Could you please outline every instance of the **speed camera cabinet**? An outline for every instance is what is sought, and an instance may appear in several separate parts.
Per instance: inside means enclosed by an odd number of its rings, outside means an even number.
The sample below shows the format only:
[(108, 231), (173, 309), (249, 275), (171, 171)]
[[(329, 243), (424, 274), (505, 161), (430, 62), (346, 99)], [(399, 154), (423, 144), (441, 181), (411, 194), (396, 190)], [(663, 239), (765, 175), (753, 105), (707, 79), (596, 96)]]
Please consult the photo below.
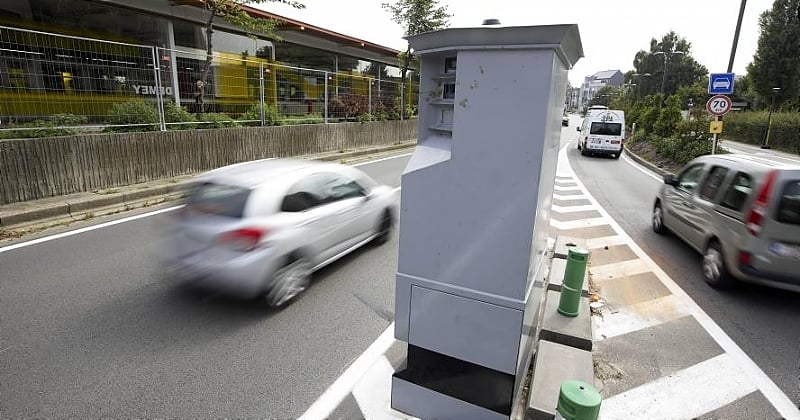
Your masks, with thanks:
[(392, 377), (392, 408), (419, 418), (454, 419), (508, 419), (513, 413), (531, 356), (542, 299), (547, 242), (568, 71), (583, 54), (577, 25), (453, 28), (407, 37), (421, 61), (418, 144), (402, 176), (398, 271), (396, 276), (395, 337), (408, 343), (406, 362)]

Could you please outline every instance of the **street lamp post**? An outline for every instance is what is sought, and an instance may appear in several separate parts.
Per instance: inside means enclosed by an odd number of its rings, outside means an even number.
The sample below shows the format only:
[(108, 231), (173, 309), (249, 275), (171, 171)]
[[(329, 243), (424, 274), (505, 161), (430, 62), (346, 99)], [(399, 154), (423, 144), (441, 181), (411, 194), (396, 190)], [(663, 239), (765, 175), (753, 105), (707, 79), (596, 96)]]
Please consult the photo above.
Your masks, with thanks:
[(651, 75), (650, 73), (646, 73), (642, 74), (635, 73), (631, 75), (632, 78), (636, 78), (638, 79), (638, 83), (636, 85), (636, 97), (637, 101), (640, 99), (641, 85), (642, 84), (641, 79), (643, 77), (650, 77)]
[(662, 80), (661, 89), (661, 94), (664, 95), (667, 93), (665, 88), (667, 80), (668, 62), (668, 57), (671, 57), (673, 55), (684, 55), (684, 52), (680, 51), (672, 51), (667, 53), (659, 51), (654, 53), (653, 55), (664, 55), (664, 64)]
[(769, 143), (770, 133), (771, 135), (772, 116), (774, 108), (776, 95), (782, 89), (779, 87), (772, 87), (772, 96), (771, 103), (768, 115), (768, 127), (765, 135), (764, 142), (761, 147), (763, 149), (770, 149)]

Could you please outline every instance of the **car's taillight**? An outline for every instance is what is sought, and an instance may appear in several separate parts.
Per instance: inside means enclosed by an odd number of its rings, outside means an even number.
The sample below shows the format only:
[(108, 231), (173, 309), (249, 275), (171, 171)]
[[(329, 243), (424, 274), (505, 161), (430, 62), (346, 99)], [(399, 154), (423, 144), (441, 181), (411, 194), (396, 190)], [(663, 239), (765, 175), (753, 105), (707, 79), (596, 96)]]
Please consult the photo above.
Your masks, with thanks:
[(257, 228), (243, 228), (219, 235), (217, 242), (221, 245), (237, 251), (246, 252), (253, 250), (258, 246), (262, 238), (266, 235), (267, 231), (265, 229)]
[(773, 170), (768, 175), (760, 190), (756, 199), (753, 204), (747, 219), (746, 227), (749, 233), (757, 237), (760, 235), (763, 225), (772, 188), (777, 176), (777, 171)]

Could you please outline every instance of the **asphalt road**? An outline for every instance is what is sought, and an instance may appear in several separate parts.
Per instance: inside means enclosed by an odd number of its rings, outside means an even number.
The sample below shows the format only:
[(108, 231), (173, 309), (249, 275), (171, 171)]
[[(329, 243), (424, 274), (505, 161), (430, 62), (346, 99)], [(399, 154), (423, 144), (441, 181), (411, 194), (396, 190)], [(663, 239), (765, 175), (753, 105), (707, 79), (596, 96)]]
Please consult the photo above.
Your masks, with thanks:
[[(182, 289), (160, 274), (154, 256), (159, 230), (154, 216), (0, 253), (0, 417), (176, 417), (193, 418), (248, 417), (296, 418), (380, 335), (392, 318), (397, 249), (396, 236), (382, 247), (367, 247), (321, 271), (312, 286), (298, 301), (281, 311), (271, 311), (258, 302), (245, 302)], [(628, 234), (731, 336), (795, 403), (800, 403), (800, 334), (798, 294), (750, 286), (723, 294), (706, 286), (700, 275), (700, 257), (675, 238), (655, 236), (650, 230), (650, 206), (659, 183), (623, 160), (581, 157), (572, 144), (569, 150), (571, 165), (585, 185)], [(360, 166), (380, 182), (397, 187), (408, 156)], [(575, 139), (576, 117), (562, 132), (562, 143)]]
[[(653, 201), (661, 182), (636, 169), (630, 160), (595, 157), (582, 157), (575, 143), (569, 145), (568, 154), (571, 166), (590, 192), (624, 230), (749, 356), (787, 395), (796, 405), (800, 406), (800, 306), (800, 293), (796, 293), (745, 284), (733, 291), (719, 291), (711, 288), (704, 282), (701, 269), (702, 257), (674, 236), (660, 236), (652, 232), (650, 222)], [(755, 147), (726, 142), (722, 145), (736, 152), (759, 153), (763, 157), (777, 156), (775, 160), (800, 162), (798, 157), (759, 149)], [(573, 117), (574, 126), (579, 118)]]
[[(154, 254), (158, 237), (157, 215), (0, 253), (0, 418), (93, 418), (172, 417), (195, 418), (297, 418), (388, 325), (392, 316), (397, 250), (397, 238), (380, 247), (368, 246), (319, 272), (312, 287), (295, 303), (281, 311), (270, 310), (259, 302), (234, 300), (179, 287), (159, 272)], [(379, 181), (396, 187), (408, 156), (359, 166)]]

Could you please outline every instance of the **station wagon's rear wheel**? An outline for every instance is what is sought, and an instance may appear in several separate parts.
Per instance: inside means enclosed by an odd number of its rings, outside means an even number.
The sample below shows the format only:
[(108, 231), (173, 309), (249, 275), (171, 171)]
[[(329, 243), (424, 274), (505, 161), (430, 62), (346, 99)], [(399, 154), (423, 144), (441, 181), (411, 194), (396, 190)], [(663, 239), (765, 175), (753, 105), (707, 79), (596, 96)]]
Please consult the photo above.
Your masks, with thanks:
[(727, 269), (724, 260), (724, 255), (721, 246), (718, 241), (712, 241), (708, 246), (703, 257), (703, 273), (706, 281), (711, 287), (723, 289), (732, 287), (735, 281)]
[(312, 267), (310, 262), (304, 258), (300, 257), (298, 258), (292, 257), (286, 264), (275, 272), (273, 276), (273, 283), (270, 289), (266, 294), (266, 300), (269, 305), (276, 308), (283, 306), (305, 290), (308, 286), (310, 282), (312, 271)]

